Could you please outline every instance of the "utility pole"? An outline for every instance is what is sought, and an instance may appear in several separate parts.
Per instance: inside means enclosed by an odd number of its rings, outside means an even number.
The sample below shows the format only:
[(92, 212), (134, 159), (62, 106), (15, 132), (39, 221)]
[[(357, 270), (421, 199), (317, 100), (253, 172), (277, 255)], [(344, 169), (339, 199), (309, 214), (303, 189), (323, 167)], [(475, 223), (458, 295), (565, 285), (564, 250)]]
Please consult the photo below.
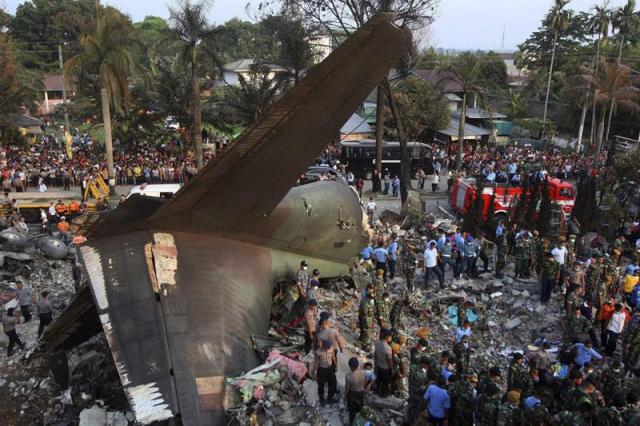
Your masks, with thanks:
[(67, 101), (65, 84), (64, 71), (64, 64), (62, 52), (62, 44), (58, 44), (58, 51), (59, 65), (61, 73), (62, 89), (63, 102), (64, 108), (64, 120), (65, 132), (71, 133), (68, 113), (67, 110)]
[(501, 42), (501, 51), (504, 51), (505, 47), (505, 41), (506, 25), (506, 21), (503, 25), (502, 39)]

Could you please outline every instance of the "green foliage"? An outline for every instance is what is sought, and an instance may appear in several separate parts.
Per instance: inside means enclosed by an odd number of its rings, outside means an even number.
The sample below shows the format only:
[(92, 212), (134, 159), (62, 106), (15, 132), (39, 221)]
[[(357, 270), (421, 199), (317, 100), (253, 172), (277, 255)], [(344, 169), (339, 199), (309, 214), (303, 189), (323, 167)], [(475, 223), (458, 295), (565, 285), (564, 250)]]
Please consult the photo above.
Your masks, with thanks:
[(119, 114), (126, 114), (131, 103), (129, 85), (129, 77), (138, 72), (139, 68), (134, 59), (132, 52), (132, 47), (136, 42), (134, 35), (134, 28), (130, 20), (116, 9), (109, 7), (103, 8), (97, 4), (95, 11), (95, 19), (90, 20), (82, 23), (82, 34), (80, 38), (80, 52), (68, 60), (65, 65), (65, 77), (69, 80), (76, 79), (79, 95), (86, 94), (89, 98), (98, 100), (100, 89), (106, 89), (110, 104)]
[[(404, 131), (410, 141), (432, 142), (434, 130), (446, 127), (449, 123), (451, 115), (447, 104), (439, 91), (421, 79), (413, 76), (409, 76), (394, 87), (394, 94), (401, 118)], [(385, 126), (389, 138), (397, 140), (396, 128), (391, 114), (385, 114), (386, 119)]]
[(551, 198), (549, 192), (548, 180), (545, 179), (540, 190), (541, 190), (540, 206), (536, 223), (536, 228), (539, 232), (541, 237), (548, 237), (551, 229), (550, 223), (552, 216), (552, 207)]
[(507, 84), (507, 67), (504, 61), (497, 53), (491, 51), (482, 56), (482, 63), (480, 69), (480, 71), (484, 80), (489, 83), (489, 86), (496, 87), (505, 87)]
[(520, 92), (516, 92), (509, 90), (509, 103), (507, 107), (507, 114), (510, 120), (514, 120), (520, 118), (525, 117), (527, 113), (528, 109), (528, 103), (524, 96)]
[(21, 58), (22, 65), (28, 69), (34, 69), (47, 72), (58, 69), (57, 43), (63, 43), (65, 47), (65, 53), (68, 57), (78, 53), (78, 43), (82, 30), (81, 23), (90, 21), (95, 18), (96, 0), (32, 0), (22, 3), (17, 7), (15, 16), (9, 25), (10, 32), (20, 50), (31, 52)]

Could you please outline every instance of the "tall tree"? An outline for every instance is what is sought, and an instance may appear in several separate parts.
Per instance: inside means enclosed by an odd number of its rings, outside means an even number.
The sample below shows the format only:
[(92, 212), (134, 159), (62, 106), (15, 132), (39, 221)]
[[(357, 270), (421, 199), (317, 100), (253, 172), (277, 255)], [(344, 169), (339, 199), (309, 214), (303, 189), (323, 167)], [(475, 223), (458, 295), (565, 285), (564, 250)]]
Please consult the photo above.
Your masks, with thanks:
[(213, 30), (208, 21), (207, 16), (211, 2), (205, 0), (201, 1), (181, 0), (176, 8), (170, 8), (170, 20), (172, 33), (181, 48), (180, 55), (182, 60), (189, 65), (191, 76), (191, 101), (192, 113), (191, 136), (196, 152), (196, 164), (199, 171), (203, 165), (202, 128), (202, 118), (201, 79), (200, 67), (203, 53), (215, 57), (212, 51), (206, 48), (205, 40), (213, 35)]
[(96, 3), (95, 14), (95, 20), (83, 21), (80, 39), (80, 52), (67, 61), (65, 65), (65, 77), (69, 79), (76, 77), (81, 85), (87, 79), (92, 79), (96, 82), (100, 92), (101, 106), (103, 118), (105, 144), (109, 183), (112, 194), (115, 190), (115, 173), (113, 161), (113, 151), (111, 129), (111, 106), (120, 114), (126, 114), (130, 101), (129, 78), (137, 72), (138, 68), (133, 58), (132, 47), (136, 42), (135, 37), (135, 30), (129, 18), (112, 7), (103, 7)]
[[(430, 143), (433, 139), (433, 132), (448, 125), (451, 117), (449, 107), (439, 91), (423, 80), (413, 76), (409, 76), (394, 87), (395, 95), (406, 136), (409, 140)], [(397, 139), (397, 133), (388, 119), (385, 125), (391, 139)]]
[(630, 68), (624, 65), (611, 64), (602, 58), (600, 66), (601, 71), (592, 70), (583, 76), (584, 80), (588, 86), (593, 88), (594, 94), (595, 104), (601, 106), (597, 135), (597, 147), (594, 153), (595, 164), (598, 165), (600, 160), (600, 153), (603, 140), (605, 122), (608, 105), (612, 103), (623, 109), (635, 112), (640, 111), (640, 89), (636, 86), (637, 80)]
[(471, 96), (477, 97), (482, 100), (486, 99), (485, 90), (490, 85), (483, 75), (482, 70), (484, 63), (481, 56), (470, 52), (464, 52), (458, 56), (450, 58), (443, 63), (440, 70), (444, 71), (436, 85), (445, 84), (450, 81), (456, 81), (462, 85), (462, 96), (461, 109), (459, 113), (458, 143), (456, 157), (456, 170), (462, 169), (462, 157), (464, 149), (465, 121), (466, 123), (467, 104)]
[[(613, 11), (611, 18), (611, 25), (615, 33), (616, 29), (619, 40), (619, 44), (617, 60), (616, 64), (621, 65), (622, 56), (624, 47), (627, 41), (634, 38), (634, 34), (637, 34), (640, 29), (640, 16), (636, 10), (636, 0), (628, 0), (625, 6), (619, 8)], [(607, 123), (607, 128), (605, 136), (605, 140), (609, 140), (609, 135), (615, 107), (614, 103), (612, 100), (609, 106), (609, 115)]]
[(541, 189), (540, 206), (536, 222), (536, 228), (539, 232), (541, 237), (547, 237), (549, 233), (550, 229), (550, 224), (552, 213), (551, 209), (552, 209), (548, 183), (546, 178), (541, 185)]
[(547, 117), (549, 97), (557, 44), (559, 35), (565, 31), (569, 26), (571, 19), (571, 12), (564, 9), (570, 0), (554, 0), (554, 4), (545, 19), (545, 23), (549, 30), (553, 35), (553, 44), (551, 60), (549, 67), (549, 72), (545, 100), (541, 134), (544, 138), (544, 130)]
[[(595, 34), (595, 57), (593, 63), (594, 70), (598, 70), (600, 63), (600, 54), (607, 41), (609, 34), (609, 29), (611, 21), (611, 11), (609, 7), (610, 0), (602, 0), (602, 4), (593, 6), (593, 15), (592, 15), (589, 23), (592, 33)], [(594, 88), (592, 92), (589, 98), (592, 104), (592, 114), (590, 140), (591, 144), (596, 137), (597, 105), (595, 97)]]

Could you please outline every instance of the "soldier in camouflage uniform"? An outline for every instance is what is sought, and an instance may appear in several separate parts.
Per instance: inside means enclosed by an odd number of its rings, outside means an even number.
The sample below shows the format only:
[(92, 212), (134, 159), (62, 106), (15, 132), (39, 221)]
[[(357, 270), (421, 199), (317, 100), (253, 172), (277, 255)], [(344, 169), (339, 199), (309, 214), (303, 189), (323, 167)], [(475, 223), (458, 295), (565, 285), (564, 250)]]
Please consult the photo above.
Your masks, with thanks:
[(468, 339), (466, 335), (464, 335), (459, 342), (455, 344), (452, 350), (455, 357), (456, 374), (457, 374), (459, 378), (463, 376), (469, 364), (470, 352), (470, 348), (468, 343)]
[(620, 362), (616, 360), (603, 372), (601, 380), (602, 392), (605, 397), (606, 402), (610, 405), (613, 401), (613, 397), (623, 389), (624, 375), (624, 371)]
[(392, 343), (392, 356), (393, 364), (391, 372), (392, 377), (391, 380), (391, 391), (394, 396), (401, 398), (405, 398), (404, 391), (403, 379), (405, 376), (405, 366), (402, 358), (400, 352), (400, 345), (397, 343)]
[(573, 265), (576, 260), (575, 251), (575, 247), (576, 235), (572, 234), (571, 234), (568, 239), (567, 246), (566, 244), (567, 252), (566, 258), (565, 260), (565, 264), (569, 265)]
[(541, 386), (537, 386), (533, 395), (525, 399), (524, 402), (522, 421), (523, 426), (542, 426), (548, 424), (550, 416), (547, 407), (541, 402), (542, 396), (544, 392)]
[(516, 278), (528, 278), (530, 275), (530, 263), (532, 252), (531, 242), (529, 238), (529, 234), (526, 232), (516, 241), (515, 252), (515, 258), (516, 264), (515, 268)]
[(581, 342), (585, 340), (588, 335), (591, 336), (591, 331), (594, 327), (588, 319), (581, 315), (579, 307), (574, 309), (573, 313), (567, 314), (565, 320), (565, 341), (571, 343)]
[(626, 393), (622, 392), (618, 392), (611, 397), (612, 405), (600, 410), (597, 417), (597, 422), (598, 426), (622, 426), (626, 425), (623, 415), (626, 405)]
[(475, 422), (476, 426), (495, 426), (497, 423), (498, 414), (501, 406), (500, 389), (496, 384), (489, 384), (486, 388), (485, 392), (479, 396), (475, 415)]
[(540, 304), (547, 304), (550, 299), (552, 291), (560, 273), (558, 263), (554, 259), (551, 253), (547, 252), (545, 255), (542, 266), (541, 285), (541, 291)]
[(575, 311), (576, 308), (579, 308), (582, 300), (583, 290), (582, 288), (574, 284), (569, 284), (566, 295), (565, 300), (565, 311), (568, 315)]
[(624, 362), (626, 371), (634, 371), (637, 369), (638, 361), (640, 358), (640, 314), (637, 310), (633, 315), (627, 327), (627, 330), (624, 336), (622, 348)]
[(513, 354), (513, 359), (509, 366), (508, 370), (507, 379), (507, 390), (511, 390), (516, 387), (522, 390), (524, 386), (527, 379), (528, 372), (524, 363), (524, 358), (522, 354), (517, 352)]
[(395, 300), (391, 308), (389, 316), (389, 321), (392, 329), (400, 330), (400, 324), (402, 312), (403, 307), (407, 304), (407, 301), (401, 296)]
[(382, 269), (378, 269), (376, 274), (377, 274), (375, 278), (373, 279), (373, 283), (377, 296), (379, 297), (386, 291), (386, 287), (384, 279), (384, 270)]
[(376, 297), (374, 302), (375, 314), (375, 318), (380, 328), (390, 328), (389, 313), (389, 302), (390, 300), (388, 292), (383, 292), (381, 297)]
[(417, 261), (413, 245), (407, 243), (404, 248), (402, 257), (403, 263), (403, 268), (407, 284), (407, 288), (409, 291), (413, 291), (415, 282)]
[(474, 392), (477, 381), (477, 376), (472, 373), (465, 373), (464, 379), (459, 376), (454, 384), (450, 388), (449, 393), (451, 397), (451, 406), (449, 422), (452, 424), (467, 425), (471, 425), (473, 422)]
[(520, 398), (521, 394), (517, 391), (513, 390), (507, 393), (507, 399), (501, 406), (498, 413), (497, 422), (497, 426), (519, 426), (522, 424), (521, 419)]
[(504, 267), (506, 266), (507, 254), (508, 249), (507, 246), (506, 237), (503, 233), (502, 235), (496, 237), (496, 267), (495, 274), (496, 278), (503, 278), (503, 273)]
[(590, 303), (595, 304), (597, 303), (597, 293), (598, 287), (601, 281), (603, 264), (602, 266), (602, 258), (598, 255), (596, 255), (592, 263), (589, 267), (587, 271), (585, 282), (586, 286), (585, 291), (585, 297)]
[(364, 350), (369, 351), (371, 348), (371, 332), (375, 315), (375, 301), (374, 294), (370, 294), (365, 296), (365, 297), (360, 305), (359, 314), (359, 319), (360, 335), (359, 340)]
[(533, 270), (540, 276), (544, 253), (544, 251), (541, 251), (542, 247), (542, 239), (539, 235), (539, 231), (535, 230), (533, 232), (533, 237), (531, 240), (532, 252), (533, 252), (531, 269)]
[(553, 416), (553, 422), (554, 426), (593, 426), (593, 407), (589, 402), (585, 401), (578, 407), (578, 411), (564, 410)]
[(429, 377), (430, 360), (426, 357), (422, 357), (417, 364), (416, 362), (410, 366), (409, 381), (409, 394), (407, 418), (408, 424), (413, 425), (421, 412), (424, 411), (424, 394), (430, 380)]

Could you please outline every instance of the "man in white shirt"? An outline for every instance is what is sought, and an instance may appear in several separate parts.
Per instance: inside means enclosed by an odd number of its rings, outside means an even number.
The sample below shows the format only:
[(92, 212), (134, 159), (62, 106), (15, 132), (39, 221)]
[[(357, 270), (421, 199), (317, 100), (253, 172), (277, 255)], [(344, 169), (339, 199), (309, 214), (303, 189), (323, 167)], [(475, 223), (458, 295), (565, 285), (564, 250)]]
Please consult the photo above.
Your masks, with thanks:
[(428, 246), (424, 253), (425, 271), (425, 287), (428, 287), (430, 273), (434, 273), (437, 277), (441, 288), (444, 288), (444, 279), (442, 271), (438, 266), (438, 253), (435, 241), (430, 241)]
[(568, 252), (566, 246), (566, 242), (565, 238), (561, 236), (556, 246), (551, 252), (555, 262), (558, 264), (559, 273), (557, 285), (560, 289), (561, 288), (566, 275), (565, 265)]
[(370, 197), (369, 201), (367, 204), (367, 213), (370, 225), (373, 226), (373, 219), (377, 206), (375, 202), (373, 201), (373, 197)]
[(622, 310), (623, 306), (619, 303), (615, 303), (615, 311), (610, 320), (609, 324), (607, 328), (608, 332), (608, 337), (605, 352), (606, 356), (612, 356), (615, 352), (617, 343), (617, 339), (624, 329), (626, 317)]

